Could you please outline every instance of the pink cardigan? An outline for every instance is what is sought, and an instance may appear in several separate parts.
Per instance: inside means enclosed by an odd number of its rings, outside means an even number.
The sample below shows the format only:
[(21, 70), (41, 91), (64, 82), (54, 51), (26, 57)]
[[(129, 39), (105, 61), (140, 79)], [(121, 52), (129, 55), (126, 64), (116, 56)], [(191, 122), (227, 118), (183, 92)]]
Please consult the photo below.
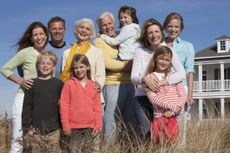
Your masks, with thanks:
[(94, 83), (91, 79), (86, 82), (86, 84), (84, 88), (79, 81), (74, 77), (71, 78), (65, 82), (61, 95), (60, 108), (61, 120), (63, 128), (64, 131), (69, 130), (75, 128), (87, 128), (100, 129), (102, 126), (102, 110), (100, 97), (100, 93), (97, 92), (93, 87)]

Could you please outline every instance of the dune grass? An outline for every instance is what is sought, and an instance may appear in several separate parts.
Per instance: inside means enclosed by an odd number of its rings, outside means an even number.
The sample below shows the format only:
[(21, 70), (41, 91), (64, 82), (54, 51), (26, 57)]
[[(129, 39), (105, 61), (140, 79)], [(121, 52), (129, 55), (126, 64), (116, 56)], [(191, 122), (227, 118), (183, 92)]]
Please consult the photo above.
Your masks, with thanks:
[[(212, 119), (214, 120), (204, 120), (199, 122), (191, 121), (188, 123), (187, 134), (187, 142), (185, 146), (182, 146), (178, 141), (173, 144), (154, 144), (151, 142), (141, 141), (135, 134), (131, 134), (122, 128), (123, 129), (118, 130), (118, 135), (115, 140), (114, 144), (110, 145), (106, 145), (102, 140), (100, 143), (100, 153), (149, 153), (153, 153), (151, 152), (158, 153), (225, 153), (230, 152), (230, 120)], [(6, 117), (0, 117), (0, 152), (5, 153), (9, 152), (11, 133), (10, 119)], [(45, 150), (46, 145), (41, 145), (39, 148)], [(88, 151), (91, 153), (93, 151)], [(44, 143), (38, 142), (42, 144)]]

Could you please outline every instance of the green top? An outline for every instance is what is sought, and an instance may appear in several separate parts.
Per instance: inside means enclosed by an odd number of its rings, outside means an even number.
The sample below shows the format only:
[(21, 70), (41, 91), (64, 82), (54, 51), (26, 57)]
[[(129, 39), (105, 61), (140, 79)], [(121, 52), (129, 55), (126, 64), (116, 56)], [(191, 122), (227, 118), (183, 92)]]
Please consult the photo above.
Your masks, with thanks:
[[(36, 64), (36, 62), (38, 54), (36, 50), (32, 47), (28, 47), (26, 48), (21, 50), (13, 57), (6, 63), (3, 66), (0, 71), (1, 71), (1, 74), (7, 78), (11, 75), (14, 74), (13, 69), (21, 65), (22, 67), (23, 72), (24, 76), (23, 77), (24, 79), (33, 78), (37, 77)], [(19, 92), (23, 92), (22, 88), (20, 87), (18, 91)]]

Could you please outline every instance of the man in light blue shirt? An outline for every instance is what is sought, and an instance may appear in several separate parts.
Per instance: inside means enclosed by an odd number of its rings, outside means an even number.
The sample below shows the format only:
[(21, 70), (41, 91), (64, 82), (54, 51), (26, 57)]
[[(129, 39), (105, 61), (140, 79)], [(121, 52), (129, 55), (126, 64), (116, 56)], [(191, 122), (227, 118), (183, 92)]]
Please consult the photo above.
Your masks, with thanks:
[(57, 77), (59, 77), (61, 73), (62, 63), (62, 58), (63, 52), (67, 49), (71, 47), (72, 46), (68, 43), (64, 41), (64, 35), (66, 30), (65, 27), (65, 20), (60, 17), (56, 16), (50, 19), (48, 23), (48, 29), (51, 39), (47, 44), (47, 45), (45, 48), (45, 50), (49, 50), (55, 53), (58, 59), (57, 66), (56, 64), (55, 77), (59, 78)]

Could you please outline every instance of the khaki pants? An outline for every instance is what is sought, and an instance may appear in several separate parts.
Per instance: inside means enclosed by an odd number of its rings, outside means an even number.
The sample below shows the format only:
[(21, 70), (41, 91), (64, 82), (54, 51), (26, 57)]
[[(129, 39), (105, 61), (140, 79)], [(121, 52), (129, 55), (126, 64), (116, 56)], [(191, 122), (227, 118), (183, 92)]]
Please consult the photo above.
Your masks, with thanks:
[[(179, 129), (180, 133), (179, 131), (180, 134), (179, 139), (180, 145), (184, 146), (185, 144), (186, 146), (186, 139), (187, 131), (187, 127), (188, 113), (189, 107), (186, 102), (184, 109), (185, 107), (185, 111), (182, 115), (181, 113), (177, 118), (177, 122), (178, 120), (180, 131)], [(183, 86), (185, 87), (186, 95), (188, 92), (188, 86)]]
[(61, 153), (60, 144), (60, 131), (59, 129), (55, 131), (45, 135), (34, 135), (31, 141), (31, 146), (30, 148), (25, 150), (25, 152), (40, 153)]
[(78, 129), (73, 129), (71, 130), (72, 134), (70, 135), (69, 146), (70, 147), (69, 150), (70, 153), (99, 153), (99, 148), (100, 140), (99, 135), (95, 137), (92, 136), (92, 133), (93, 129), (89, 128), (82, 128)]
[(177, 117), (177, 120), (179, 124), (179, 134), (180, 132), (179, 137), (179, 141), (182, 146), (186, 145), (186, 136), (187, 130), (186, 132), (187, 128), (187, 124), (188, 112), (185, 111), (184, 113)]

